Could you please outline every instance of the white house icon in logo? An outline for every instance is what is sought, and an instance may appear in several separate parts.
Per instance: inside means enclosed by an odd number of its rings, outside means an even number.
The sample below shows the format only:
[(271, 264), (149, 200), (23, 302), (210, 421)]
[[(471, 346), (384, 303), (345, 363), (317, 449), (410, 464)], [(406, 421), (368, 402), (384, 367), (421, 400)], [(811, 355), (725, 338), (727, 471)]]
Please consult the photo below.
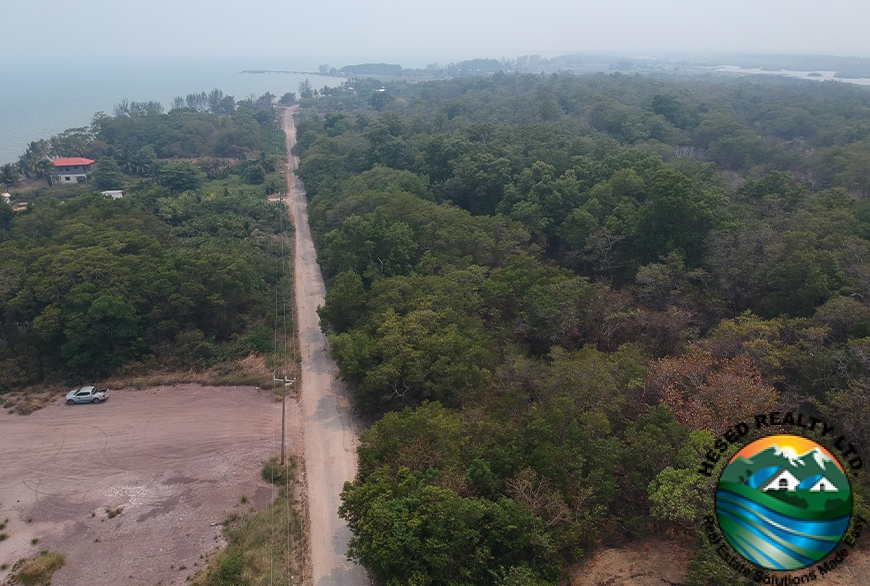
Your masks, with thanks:
[(784, 468), (782, 468), (778, 473), (773, 475), (765, 484), (760, 487), (761, 491), (781, 490), (792, 491), (796, 490), (800, 482), (791, 472)]

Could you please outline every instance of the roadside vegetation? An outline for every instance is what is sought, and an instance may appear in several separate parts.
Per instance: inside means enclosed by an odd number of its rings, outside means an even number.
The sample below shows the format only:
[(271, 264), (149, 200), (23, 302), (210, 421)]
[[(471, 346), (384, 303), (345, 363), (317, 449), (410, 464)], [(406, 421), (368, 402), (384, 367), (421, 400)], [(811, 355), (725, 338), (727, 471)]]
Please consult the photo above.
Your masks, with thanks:
[[(13, 201), (27, 205), (17, 213), (0, 201), (0, 352), (0, 392), (56, 384), (80, 384), (98, 379), (140, 385), (151, 380), (264, 384), (273, 365), (275, 295), (289, 296), (289, 280), (282, 280), (281, 260), (292, 243), (284, 204), (267, 201), (267, 195), (284, 188), (284, 139), (268, 96), (236, 103), (231, 97), (205, 94), (179, 104), (166, 114), (156, 104), (119, 104), (114, 117), (98, 114), (90, 128), (70, 130), (48, 140), (33, 142), (17, 167), (30, 182), (13, 191)], [(74, 186), (40, 186), (53, 156), (88, 156), (99, 161), (88, 183)], [(97, 190), (124, 189), (124, 199), (111, 200)]]
[(40, 391), (9, 393), (3, 395), (1, 406), (10, 414), (28, 415), (33, 412), (43, 407), (51, 401), (53, 392), (60, 392), (62, 388), (56, 388), (52, 389), (41, 389)]
[(275, 585), (280, 586), (304, 583), (305, 561), (304, 521), (299, 512), (300, 506), (296, 476), (296, 462), (292, 459), (283, 468), (274, 457), (262, 469), (263, 478), (275, 485), (275, 499), (264, 511), (252, 510), (230, 515), (224, 523), (224, 535), (228, 545), (210, 559), (208, 565), (190, 582), (195, 586)]
[(357, 80), (304, 101), (297, 121), (299, 172), (310, 197), (310, 218), (329, 291), (320, 317), (333, 355), (363, 417), (374, 423), (361, 437), (358, 477), (345, 487), (341, 512), (354, 533), (350, 553), (383, 584), (554, 584), (599, 548), (667, 533), (696, 549), (687, 584), (744, 584), (696, 536), (697, 519), (711, 509), (709, 479), (696, 473), (700, 460), (726, 426), (756, 412), (797, 410), (825, 415), (861, 443), (867, 436), (870, 332), (870, 184), (864, 171), (870, 163), (870, 93), (859, 87), (775, 80), (754, 82), (613, 75), (497, 75), (413, 84)]
[(8, 584), (22, 584), (25, 586), (48, 586), (51, 582), (53, 574), (65, 564), (65, 556), (56, 552), (42, 551), (39, 555), (33, 558), (20, 560), (12, 568)]

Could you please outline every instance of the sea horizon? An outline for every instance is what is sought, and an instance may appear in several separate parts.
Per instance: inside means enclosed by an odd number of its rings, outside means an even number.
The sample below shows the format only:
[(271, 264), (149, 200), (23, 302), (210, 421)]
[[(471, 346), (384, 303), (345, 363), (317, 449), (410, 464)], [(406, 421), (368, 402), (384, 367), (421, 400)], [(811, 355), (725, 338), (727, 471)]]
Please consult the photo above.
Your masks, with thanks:
[[(0, 165), (16, 162), (32, 141), (47, 139), (68, 129), (88, 126), (99, 111), (112, 116), (115, 105), (125, 100), (132, 102), (158, 101), (168, 111), (174, 98), (217, 88), (238, 100), (270, 92), (279, 97), (287, 92), (298, 92), (299, 83), (307, 78), (315, 88), (340, 85), (346, 78), (319, 75), (314, 61), (309, 55), (293, 58), (277, 56), (240, 56), (236, 57), (209, 57), (116, 59), (104, 61), (90, 61), (82, 65), (69, 65), (69, 59), (18, 61), (0, 60), (0, 77), (9, 81), (6, 92), (0, 93)], [(837, 78), (834, 71), (744, 68), (736, 65), (695, 66), (700, 70), (728, 77), (782, 76), (806, 80), (836, 82), (870, 86), (870, 78)], [(352, 63), (384, 61), (374, 56), (333, 56), (330, 60), (337, 68)], [(400, 59), (385, 59), (409, 67), (418, 67), (423, 61), (418, 58), (406, 63)], [(245, 71), (307, 71), (311, 74), (275, 73), (241, 73)]]
[(315, 88), (338, 86), (345, 79), (336, 77), (290, 74), (242, 74), (242, 70), (277, 70), (314, 71), (317, 67), (274, 58), (217, 58), (180, 60), (176, 59), (134, 60), (95, 62), (83, 66), (66, 65), (66, 58), (59, 58), (55, 61), (38, 61), (27, 63), (0, 62), (0, 77), (10, 81), (5, 92), (0, 93), (0, 164), (15, 163), (32, 141), (49, 138), (67, 129), (88, 126), (97, 112), (113, 115), (114, 106), (122, 101), (158, 101), (168, 111), (174, 98), (217, 88), (238, 100), (270, 92), (280, 97), (287, 92), (297, 92), (299, 83), (307, 77)]

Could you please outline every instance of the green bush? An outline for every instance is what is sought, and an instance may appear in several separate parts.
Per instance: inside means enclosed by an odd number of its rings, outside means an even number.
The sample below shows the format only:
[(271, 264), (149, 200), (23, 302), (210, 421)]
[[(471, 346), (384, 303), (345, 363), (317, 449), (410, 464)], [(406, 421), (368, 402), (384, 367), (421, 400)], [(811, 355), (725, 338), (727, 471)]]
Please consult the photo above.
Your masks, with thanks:
[(65, 556), (61, 554), (53, 552), (43, 551), (35, 558), (25, 561), (17, 572), (13, 577), (13, 580), (26, 586), (45, 585), (49, 585), (54, 572), (63, 566), (65, 562)]
[(241, 552), (234, 549), (228, 548), (220, 557), (213, 573), (206, 582), (210, 586), (237, 586), (241, 583), (241, 579), (245, 565), (245, 561)]
[(283, 486), (293, 479), (295, 467), (295, 461), (291, 459), (285, 466), (281, 466), (278, 462), (277, 458), (272, 458), (264, 464), (261, 473), (264, 480), (278, 486)]

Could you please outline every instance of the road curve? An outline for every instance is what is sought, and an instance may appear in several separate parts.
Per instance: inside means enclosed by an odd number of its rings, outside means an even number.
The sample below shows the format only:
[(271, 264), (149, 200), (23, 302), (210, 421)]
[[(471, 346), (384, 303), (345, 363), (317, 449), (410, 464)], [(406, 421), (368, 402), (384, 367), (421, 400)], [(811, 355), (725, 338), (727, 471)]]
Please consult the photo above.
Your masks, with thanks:
[(293, 117), (299, 107), (285, 109), (282, 120), (287, 142), (289, 206), (295, 227), (295, 256), (294, 285), (301, 365), (299, 388), (304, 421), (305, 446), (304, 450), (309, 509), (311, 562), (314, 586), (367, 586), (369, 582), (363, 568), (346, 558), (347, 546), (351, 534), (347, 525), (337, 514), (344, 482), (353, 480), (357, 470), (357, 436), (346, 388), (337, 378), (338, 369), (328, 354), (327, 340), (320, 329), (316, 308), (324, 304), (325, 288), (309, 229), (305, 189), (294, 173), (299, 160), (289, 152), (297, 140)]

